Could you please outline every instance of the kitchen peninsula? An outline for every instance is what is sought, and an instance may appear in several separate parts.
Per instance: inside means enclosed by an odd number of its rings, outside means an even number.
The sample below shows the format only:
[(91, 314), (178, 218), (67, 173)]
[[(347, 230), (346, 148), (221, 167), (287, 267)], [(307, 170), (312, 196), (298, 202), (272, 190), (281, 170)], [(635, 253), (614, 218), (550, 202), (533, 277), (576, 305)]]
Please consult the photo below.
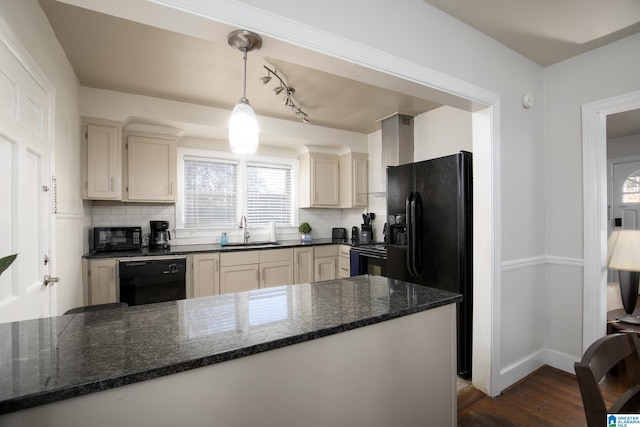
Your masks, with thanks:
[(0, 324), (0, 338), (4, 346), (0, 352), (0, 426), (36, 425), (51, 426), (175, 425), (266, 426), (305, 425), (389, 426), (401, 422), (407, 425), (456, 425), (455, 371), (456, 367), (456, 303), (462, 301), (460, 295), (378, 276), (364, 276), (287, 286), (103, 311)]

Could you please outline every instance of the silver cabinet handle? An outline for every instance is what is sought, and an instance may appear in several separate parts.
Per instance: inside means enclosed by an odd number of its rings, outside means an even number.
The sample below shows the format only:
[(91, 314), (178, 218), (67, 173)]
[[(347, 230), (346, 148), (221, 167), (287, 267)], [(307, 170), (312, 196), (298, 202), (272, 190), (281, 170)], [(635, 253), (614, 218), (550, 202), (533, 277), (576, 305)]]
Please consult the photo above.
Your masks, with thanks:
[(50, 277), (49, 275), (45, 275), (43, 281), (44, 286), (46, 286), (52, 283), (56, 283), (59, 282), (60, 278), (58, 277)]

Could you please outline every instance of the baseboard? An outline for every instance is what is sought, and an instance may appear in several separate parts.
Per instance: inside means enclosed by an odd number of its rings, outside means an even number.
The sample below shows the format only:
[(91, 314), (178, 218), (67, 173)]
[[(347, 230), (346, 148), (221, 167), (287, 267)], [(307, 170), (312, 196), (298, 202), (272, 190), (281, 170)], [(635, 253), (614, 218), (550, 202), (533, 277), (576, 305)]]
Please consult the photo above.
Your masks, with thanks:
[(544, 353), (544, 362), (548, 365), (571, 374), (575, 374), (574, 365), (575, 362), (579, 360), (574, 357), (551, 349), (546, 349)]
[(524, 378), (543, 366), (545, 365), (544, 357), (546, 349), (542, 349), (527, 357), (502, 369), (500, 373), (500, 387), (499, 385), (500, 392)]

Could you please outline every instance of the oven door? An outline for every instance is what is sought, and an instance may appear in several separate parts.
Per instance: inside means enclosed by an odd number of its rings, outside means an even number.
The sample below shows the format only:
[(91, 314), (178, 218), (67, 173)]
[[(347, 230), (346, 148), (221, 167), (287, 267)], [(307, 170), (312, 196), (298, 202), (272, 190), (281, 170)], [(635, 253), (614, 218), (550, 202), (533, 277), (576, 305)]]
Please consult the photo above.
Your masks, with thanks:
[(186, 298), (186, 257), (144, 257), (146, 258), (123, 259), (119, 260), (119, 300), (126, 303), (130, 306), (177, 300)]
[(367, 274), (386, 276), (387, 272), (387, 259), (385, 253), (377, 253), (370, 251), (362, 250), (362, 248), (351, 248), (351, 276)]

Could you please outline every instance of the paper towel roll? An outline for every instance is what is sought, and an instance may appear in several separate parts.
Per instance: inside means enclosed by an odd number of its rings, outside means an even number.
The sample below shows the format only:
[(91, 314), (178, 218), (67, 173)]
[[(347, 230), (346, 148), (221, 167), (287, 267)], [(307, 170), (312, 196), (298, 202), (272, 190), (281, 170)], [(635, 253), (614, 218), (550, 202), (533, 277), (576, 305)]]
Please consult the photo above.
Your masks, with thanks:
[(277, 241), (276, 230), (276, 226), (275, 222), (270, 222), (269, 225), (270, 236), (270, 240), (271, 242), (275, 242)]

